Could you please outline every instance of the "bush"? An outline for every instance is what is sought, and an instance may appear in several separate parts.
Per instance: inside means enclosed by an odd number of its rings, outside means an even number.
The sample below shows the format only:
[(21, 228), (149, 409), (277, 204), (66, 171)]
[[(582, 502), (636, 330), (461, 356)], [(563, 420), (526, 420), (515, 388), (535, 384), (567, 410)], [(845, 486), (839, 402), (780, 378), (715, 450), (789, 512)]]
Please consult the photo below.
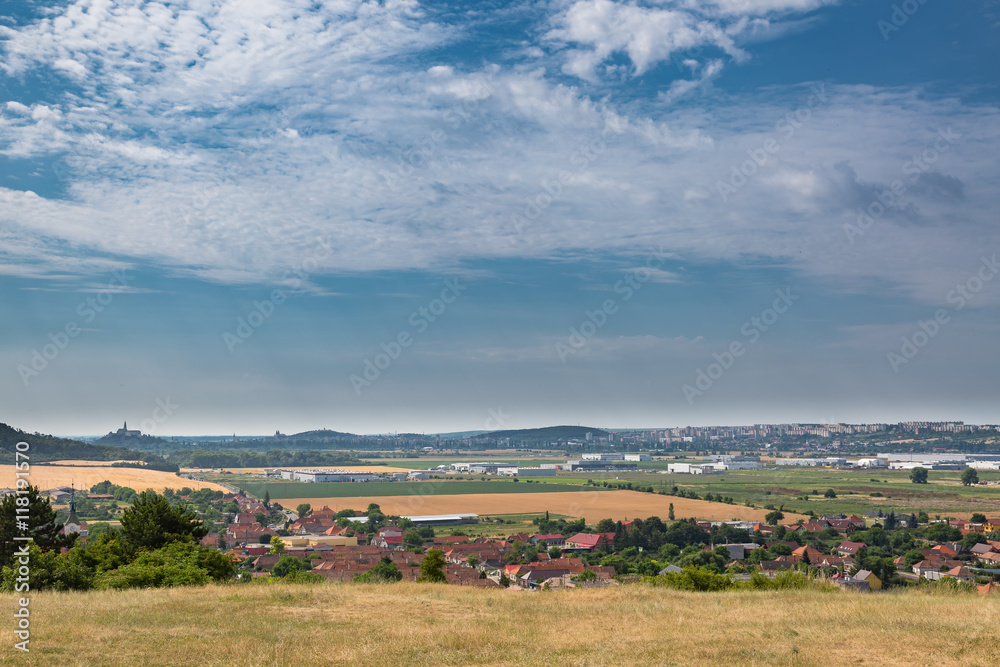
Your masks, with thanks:
[(215, 581), (225, 581), (231, 578), (235, 572), (235, 560), (213, 549), (207, 549), (192, 543), (176, 542), (155, 551), (140, 553), (134, 561), (117, 569), (98, 575), (93, 585), (100, 589), (106, 588), (119, 589), (165, 587), (187, 585), (202, 585)]

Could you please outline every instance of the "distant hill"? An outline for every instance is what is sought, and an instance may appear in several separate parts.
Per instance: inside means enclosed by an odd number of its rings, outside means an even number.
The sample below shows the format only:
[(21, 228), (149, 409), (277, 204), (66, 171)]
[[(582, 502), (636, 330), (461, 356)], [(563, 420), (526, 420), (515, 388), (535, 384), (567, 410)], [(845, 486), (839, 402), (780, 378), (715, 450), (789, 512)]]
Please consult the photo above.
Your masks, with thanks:
[(97, 444), (101, 445), (146, 447), (157, 444), (167, 444), (168, 440), (150, 435), (125, 435), (112, 432), (94, 441)]
[(322, 441), (330, 439), (349, 437), (355, 437), (353, 433), (339, 432), (327, 429), (319, 429), (295, 434), (287, 436), (289, 440), (308, 441)]
[(3, 453), (3, 464), (13, 463), (16, 443), (23, 441), (30, 443), (29, 455), (32, 462), (39, 462), (66, 459), (97, 460), (102, 461), (124, 459), (130, 460), (142, 458), (140, 453), (123, 447), (109, 446), (88, 443), (41, 434), (30, 434), (0, 422), (0, 449)]
[(594, 438), (607, 436), (608, 432), (597, 428), (577, 426), (554, 426), (532, 429), (525, 429), (488, 432), (474, 437), (478, 439), (487, 438), (493, 439), (498, 438), (556, 440), (583, 440), (589, 432)]

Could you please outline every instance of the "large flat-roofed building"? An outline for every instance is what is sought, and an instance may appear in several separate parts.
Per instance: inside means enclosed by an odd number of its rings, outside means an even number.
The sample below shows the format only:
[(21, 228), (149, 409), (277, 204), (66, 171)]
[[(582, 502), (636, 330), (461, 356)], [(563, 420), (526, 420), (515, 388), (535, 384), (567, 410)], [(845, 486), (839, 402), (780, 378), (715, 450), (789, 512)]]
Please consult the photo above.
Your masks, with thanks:
[(621, 461), (625, 460), (625, 454), (615, 453), (584, 453), (581, 458), (585, 461)]
[(527, 467), (501, 467), (497, 469), (497, 475), (511, 477), (531, 477), (556, 476), (556, 468)]
[(583, 471), (592, 470), (609, 470), (616, 471), (637, 470), (637, 465), (634, 463), (628, 463), (621, 461), (585, 460), (569, 460), (564, 464), (560, 464), (562, 470), (572, 471), (579, 470)]
[(479, 515), (472, 513), (463, 513), (461, 514), (433, 515), (415, 515), (400, 517), (408, 519), (417, 525), (423, 526), (446, 525), (454, 525), (474, 523), (478, 522)]
[(317, 483), (318, 482), (362, 482), (379, 481), (383, 479), (377, 474), (338, 470), (281, 470), (281, 478), (291, 481), (297, 481)]

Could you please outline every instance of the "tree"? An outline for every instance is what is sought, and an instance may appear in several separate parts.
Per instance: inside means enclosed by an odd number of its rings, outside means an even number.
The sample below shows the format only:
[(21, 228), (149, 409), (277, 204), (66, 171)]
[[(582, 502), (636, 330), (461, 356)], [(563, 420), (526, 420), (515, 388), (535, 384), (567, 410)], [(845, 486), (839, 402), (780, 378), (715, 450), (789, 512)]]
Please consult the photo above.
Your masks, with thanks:
[(553, 546), (548, 549), (548, 555), (553, 559), (558, 559), (562, 557), (562, 550), (557, 546)]
[(606, 518), (600, 520), (597, 524), (595, 528), (595, 532), (602, 533), (615, 532), (616, 528), (615, 522), (612, 519)]
[(823, 495), (827, 498), (836, 498), (837, 496), (835, 492), (832, 488), (830, 488), (825, 491)]
[(961, 483), (965, 486), (969, 486), (974, 485), (979, 483), (978, 473), (977, 473), (976, 469), (970, 468), (966, 468), (961, 477)]
[(597, 579), (597, 575), (594, 571), (589, 569), (586, 569), (578, 575), (572, 578), (574, 581), (581, 582), (593, 581)]
[(257, 523), (262, 526), (266, 526), (267, 517), (264, 513), (258, 512), (254, 515)]
[(267, 508), (270, 503), (270, 496), (269, 491), (266, 490), (265, 493), (263, 501), (263, 505)]
[(928, 470), (919, 466), (912, 469), (909, 477), (912, 483), (917, 484), (926, 484), (928, 479)]
[(675, 514), (673, 502), (669, 504), (668, 513), (668, 519), (672, 521), (675, 520)]
[(311, 509), (311, 505), (308, 503), (300, 503), (296, 508), (296, 512), (297, 516), (301, 519), (308, 515)]
[(370, 503), (367, 508), (366, 514), (370, 514), (374, 512), (381, 513), (381, 509), (379, 504), (374, 503)]
[(765, 515), (765, 520), (767, 524), (772, 525), (776, 525), (780, 520), (784, 519), (784, 514), (779, 510), (774, 510)]
[(443, 569), (445, 564), (445, 560), (442, 551), (438, 549), (429, 549), (420, 566), (420, 574), (418, 581), (424, 582), (441, 583), (446, 583), (447, 579)]
[(277, 536), (272, 536), (270, 542), (270, 549), (269, 553), (272, 555), (277, 555), (282, 553), (285, 548), (285, 544), (281, 538)]
[(126, 510), (121, 519), (121, 535), (128, 548), (134, 551), (158, 549), (172, 542), (179, 541), (197, 542), (208, 533), (208, 528), (198, 519), (195, 512), (179, 504), (172, 504), (166, 498), (151, 491), (144, 491), (136, 497), (131, 507)]
[(402, 573), (390, 557), (383, 557), (380, 562), (373, 567), (369, 572), (354, 577), (354, 582), (367, 583), (389, 583), (401, 581), (402, 577)]
[(476, 554), (472, 554), (467, 557), (466, 561), (469, 566), (473, 568), (476, 568), (479, 562), (479, 558)]
[(296, 573), (306, 569), (304, 562), (300, 559), (292, 556), (282, 555), (272, 569), (271, 574), (277, 577), (285, 577)]
[[(224, 529), (218, 533), (218, 546), (220, 550), (225, 550), (227, 545), (226, 538), (226, 533)], [(89, 530), (88, 535), (89, 537)]]
[[(49, 498), (41, 496), (37, 487), (29, 486), (25, 489), (18, 490), (19, 495), (9, 495), (0, 502), (0, 567), (9, 564), (13, 555), (25, 542), (14, 541), (14, 536), (31, 536), (35, 544), (43, 551), (72, 546), (76, 539), (77, 534), (59, 535), (63, 525), (56, 523), (56, 512), (52, 510)], [(25, 513), (16, 511), (18, 507), (29, 510)], [(23, 527), (18, 524), (19, 519), (23, 523)]]
[(986, 516), (981, 513), (973, 513), (970, 518), (970, 522), (976, 524), (984, 524), (986, 521)]

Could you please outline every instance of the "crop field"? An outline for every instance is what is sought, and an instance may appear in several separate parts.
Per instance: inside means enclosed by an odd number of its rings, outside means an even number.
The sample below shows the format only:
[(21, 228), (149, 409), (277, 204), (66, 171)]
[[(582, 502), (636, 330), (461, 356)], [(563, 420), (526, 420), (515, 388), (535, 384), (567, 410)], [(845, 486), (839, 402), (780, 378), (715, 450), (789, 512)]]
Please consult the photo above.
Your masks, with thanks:
[[(705, 593), (683, 592), (637, 585), (532, 593), (419, 583), (306, 585), (282, 583), (266, 585), (240, 584), (185, 588), (31, 594), (31, 653), (15, 652), (12, 633), (0, 648), (0, 663), (45, 666), (219, 665), (245, 667), (296, 665), (531, 665), (729, 665), (803, 667), (850, 664), (900, 666), (931, 664), (1000, 665), (1000, 596), (982, 598), (967, 593), (937, 594), (903, 591), (875, 595), (811, 590)], [(2, 594), (4, 609), (15, 609), (14, 594)]]
[(327, 498), (341, 497), (348, 498), (411, 496), (490, 494), (494, 495), (555, 493), (566, 492), (572, 493), (587, 491), (584, 486), (552, 484), (545, 485), (494, 478), (490, 481), (468, 481), (430, 480), (418, 482), (341, 482), (319, 483), (293, 482), (267, 482), (259, 480), (226, 480), (230, 484), (237, 486), (258, 497), (262, 497), (266, 490), (274, 501), (301, 497), (305, 495)]
[[(149, 489), (160, 492), (167, 488), (179, 489), (185, 487), (194, 489), (207, 488), (226, 491), (224, 487), (213, 483), (187, 479), (179, 477), (173, 473), (135, 468), (119, 468), (95, 465), (77, 466), (63, 466), (31, 465), (29, 477), (31, 484), (45, 490), (60, 486), (73, 486), (88, 489), (101, 481), (108, 480), (115, 484), (132, 488), (139, 492)], [(15, 469), (13, 465), (0, 465), (0, 479), (15, 480)]]
[[(471, 513), (486, 515), (550, 512), (576, 518), (583, 517), (591, 524), (605, 518), (620, 520), (657, 516), (667, 521), (670, 503), (674, 505), (676, 518), (696, 518), (710, 520), (747, 520), (762, 521), (768, 510), (748, 508), (742, 505), (734, 505), (630, 491), (597, 490), (578, 487), (578, 492), (499, 494), (337, 497), (305, 496), (281, 500), (283, 505), (293, 507), (301, 503), (310, 503), (314, 508), (326, 505), (335, 510), (346, 509), (364, 510), (370, 502), (378, 504), (385, 513), (398, 515)], [(784, 523), (790, 523), (804, 517), (786, 512)]]
[(100, 461), (78, 460), (60, 460), (58, 461), (53, 461), (48, 463), (48, 465), (77, 466), (111, 466), (115, 463), (143, 463), (140, 461), (119, 460), (115, 461)]
[[(995, 482), (987, 486), (963, 487), (960, 482), (961, 471), (929, 471), (929, 484), (912, 484), (908, 471), (816, 469), (809, 468), (783, 468), (757, 471), (731, 471), (720, 474), (701, 475), (661, 474), (648, 472), (586, 473), (587, 477), (598, 481), (619, 479), (669, 490), (673, 485), (704, 495), (708, 493), (733, 497), (739, 504), (748, 500), (758, 508), (770, 503), (800, 512), (811, 510), (817, 514), (863, 512), (878, 510), (910, 513), (923, 511), (944, 516), (964, 516), (970, 512), (982, 511), (988, 514), (1000, 511), (1000, 473), (993, 471), (979, 471), (979, 480)], [(560, 478), (565, 482), (579, 481), (580, 473), (572, 473), (573, 477)], [(825, 498), (823, 494), (833, 488), (837, 498)], [(809, 500), (800, 500), (804, 494)]]

